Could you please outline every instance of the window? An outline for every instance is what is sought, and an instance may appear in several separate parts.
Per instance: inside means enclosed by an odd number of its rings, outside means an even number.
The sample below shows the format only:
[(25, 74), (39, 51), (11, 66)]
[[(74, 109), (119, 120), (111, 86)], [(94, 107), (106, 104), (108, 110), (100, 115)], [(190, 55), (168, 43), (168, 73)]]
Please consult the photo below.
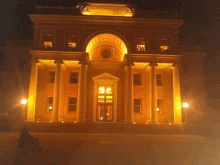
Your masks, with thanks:
[(77, 36), (73, 35), (69, 35), (68, 42), (68, 47), (71, 48), (76, 48)]
[(134, 85), (141, 85), (141, 74), (134, 74), (134, 80), (133, 78)]
[(75, 97), (69, 97), (69, 111), (71, 112), (75, 112), (77, 109), (77, 98)]
[(48, 97), (47, 102), (47, 111), (52, 111), (53, 109), (53, 97)]
[(44, 37), (43, 41), (44, 41), (43, 43), (44, 45), (43, 44), (44, 48), (52, 48), (53, 46), (53, 36), (49, 34), (45, 34)]
[(162, 113), (162, 99), (157, 99), (157, 111), (158, 113)]
[(164, 53), (169, 51), (170, 47), (170, 37), (167, 35), (159, 35), (159, 39), (160, 37), (159, 42), (159, 46), (160, 52), (164, 52)]
[(157, 86), (162, 86), (162, 79), (161, 76), (162, 78), (161, 74), (157, 74), (156, 77)]
[(78, 73), (74, 72), (71, 72), (70, 74), (70, 78), (69, 83), (72, 84), (77, 84), (78, 80)]
[(141, 99), (134, 99), (134, 113), (141, 113)]
[(49, 83), (53, 84), (55, 81), (55, 71), (49, 71), (49, 76), (48, 83)]
[(137, 52), (145, 52), (145, 38), (138, 38), (137, 41)]

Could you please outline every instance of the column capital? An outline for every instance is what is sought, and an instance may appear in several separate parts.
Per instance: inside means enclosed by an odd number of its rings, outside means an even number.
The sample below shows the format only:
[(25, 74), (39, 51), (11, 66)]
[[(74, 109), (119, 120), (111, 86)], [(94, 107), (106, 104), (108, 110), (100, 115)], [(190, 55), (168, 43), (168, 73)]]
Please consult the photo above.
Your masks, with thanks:
[(87, 61), (79, 61), (78, 64), (82, 64), (87, 65)]
[(54, 64), (63, 64), (63, 60), (56, 60), (55, 59)]
[(178, 62), (174, 62), (172, 66), (173, 67), (180, 67), (180, 63)]
[(31, 64), (35, 63), (39, 63), (38, 59), (31, 59), (30, 62)]
[(134, 63), (132, 62), (126, 62), (126, 66), (134, 66)]
[(157, 66), (159, 65), (155, 62), (150, 62), (149, 66)]

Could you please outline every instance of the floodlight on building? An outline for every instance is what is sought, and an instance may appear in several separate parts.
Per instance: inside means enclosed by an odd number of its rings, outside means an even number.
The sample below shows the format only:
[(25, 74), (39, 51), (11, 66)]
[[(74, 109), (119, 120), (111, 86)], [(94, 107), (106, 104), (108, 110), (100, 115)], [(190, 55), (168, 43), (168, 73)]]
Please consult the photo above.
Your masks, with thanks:
[(190, 107), (189, 106), (189, 104), (185, 102), (184, 104), (183, 102), (183, 107), (186, 108)]
[(22, 99), (21, 102), (21, 104), (26, 105), (27, 104), (27, 100), (26, 99)]

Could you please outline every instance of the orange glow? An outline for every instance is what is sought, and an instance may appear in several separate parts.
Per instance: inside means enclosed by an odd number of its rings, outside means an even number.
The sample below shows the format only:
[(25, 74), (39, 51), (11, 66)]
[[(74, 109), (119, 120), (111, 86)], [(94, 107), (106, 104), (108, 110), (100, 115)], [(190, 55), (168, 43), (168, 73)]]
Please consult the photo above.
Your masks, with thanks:
[(168, 46), (160, 46), (160, 50), (163, 51), (164, 51), (168, 50)]
[(190, 107), (189, 106), (189, 104), (185, 102), (184, 104), (183, 102), (183, 107), (186, 108)]
[(47, 48), (52, 48), (52, 42), (46, 42), (48, 41), (44, 42), (44, 47)]
[(95, 3), (89, 3), (88, 5), (83, 8), (81, 8), (81, 13), (84, 15), (94, 15), (111, 16), (121, 16), (132, 17), (134, 14), (134, 10), (130, 8), (126, 5), (120, 4), (113, 4)]
[(108, 49), (111, 53), (110, 57), (108, 58), (109, 60), (113, 59), (117, 61), (122, 61), (124, 57), (125, 54), (127, 54), (127, 48), (125, 44), (120, 38), (115, 35), (106, 33), (98, 35), (91, 39), (86, 48), (86, 52), (90, 54), (89, 55), (90, 60), (94, 60), (94, 59), (98, 60), (103, 59), (101, 55), (102, 50)]
[(71, 48), (75, 48), (76, 46), (76, 42), (68, 42), (68, 47)]
[(27, 104), (27, 100), (26, 99), (22, 99), (21, 102), (21, 104), (26, 105)]

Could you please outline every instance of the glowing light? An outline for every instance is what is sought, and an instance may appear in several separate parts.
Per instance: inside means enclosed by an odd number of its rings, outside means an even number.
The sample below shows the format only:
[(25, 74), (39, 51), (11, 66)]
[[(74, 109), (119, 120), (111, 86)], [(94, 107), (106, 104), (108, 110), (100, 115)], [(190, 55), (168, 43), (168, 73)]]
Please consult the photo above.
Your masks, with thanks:
[(136, 124), (135, 121), (134, 124)]
[(50, 122), (52, 122), (51, 120)]
[(111, 92), (111, 88), (107, 88), (106, 91), (106, 93), (110, 94)]
[(109, 115), (108, 112), (107, 115)]
[(52, 48), (52, 42), (44, 42), (44, 47), (47, 48)]
[(64, 123), (64, 121), (61, 122)]
[(50, 111), (52, 108), (52, 106), (49, 106)]
[(164, 51), (168, 50), (168, 46), (160, 46), (160, 50), (163, 51)]
[(159, 125), (161, 123), (156, 123)]
[(38, 123), (40, 122), (38, 121), (37, 121)]
[(159, 108), (157, 108), (158, 113), (159, 112)]
[(77, 123), (75, 120), (74, 123)]
[(148, 122), (145, 123), (148, 124)]
[(99, 93), (105, 93), (105, 91), (104, 87), (100, 87), (99, 89)]
[(173, 123), (168, 123), (171, 125)]
[(103, 120), (102, 116), (100, 119)]
[(27, 104), (27, 100), (26, 99), (22, 99), (21, 102), (21, 104), (26, 105)]
[(185, 102), (184, 104), (183, 102), (183, 107), (186, 108), (190, 107), (189, 106), (189, 104)]

